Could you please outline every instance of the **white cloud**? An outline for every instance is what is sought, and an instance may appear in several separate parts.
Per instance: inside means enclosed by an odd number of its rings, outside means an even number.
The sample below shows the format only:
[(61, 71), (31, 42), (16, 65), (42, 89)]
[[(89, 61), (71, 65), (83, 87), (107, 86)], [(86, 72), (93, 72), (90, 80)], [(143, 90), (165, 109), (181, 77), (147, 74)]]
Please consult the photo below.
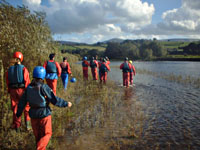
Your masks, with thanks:
[(30, 6), (31, 5), (40, 5), (41, 4), (41, 0), (23, 0), (23, 4)]
[[(77, 33), (90, 32), (90, 30), (99, 30), (99, 27), (105, 26), (106, 28), (110, 23), (118, 27), (118, 30), (124, 30), (124, 32), (130, 32), (140, 27), (150, 24), (152, 16), (154, 13), (154, 6), (147, 3), (144, 3), (140, 0), (49, 0), (49, 7), (42, 6), (40, 0), (31, 0), (33, 1), (24, 0), (24, 3), (29, 6), (30, 9), (35, 9), (34, 3), (40, 4), (40, 9), (37, 8), (37, 10), (44, 10), (47, 14), (47, 20), (54, 34), (55, 33), (62, 34)], [(112, 31), (110, 27), (110, 33)]]

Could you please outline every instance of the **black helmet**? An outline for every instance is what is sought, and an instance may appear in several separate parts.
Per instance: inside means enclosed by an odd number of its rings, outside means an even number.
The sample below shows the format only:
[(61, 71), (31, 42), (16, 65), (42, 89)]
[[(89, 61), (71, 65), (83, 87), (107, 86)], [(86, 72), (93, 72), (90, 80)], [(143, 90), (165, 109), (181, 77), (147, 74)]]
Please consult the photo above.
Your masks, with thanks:
[(128, 57), (124, 57), (126, 58), (123, 60), (128, 61)]

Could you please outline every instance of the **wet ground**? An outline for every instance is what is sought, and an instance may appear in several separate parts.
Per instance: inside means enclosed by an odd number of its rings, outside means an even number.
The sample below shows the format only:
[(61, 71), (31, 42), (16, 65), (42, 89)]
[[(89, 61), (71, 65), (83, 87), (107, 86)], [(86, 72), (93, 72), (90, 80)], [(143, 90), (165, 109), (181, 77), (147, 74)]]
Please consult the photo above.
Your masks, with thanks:
[(134, 79), (135, 86), (128, 88), (124, 88), (120, 86), (120, 82), (121, 74), (116, 76), (117, 69), (116, 71), (114, 67), (110, 73), (109, 77), (116, 81), (117, 84), (115, 97), (113, 97), (106, 102), (102, 102), (97, 98), (95, 101), (95, 105), (81, 113), (77, 119), (73, 121), (74, 128), (67, 130), (65, 136), (59, 139), (60, 145), (58, 149), (79, 150), (123, 150), (134, 149), (142, 150), (146, 149), (187, 150), (196, 150), (200, 149), (200, 89), (190, 85), (166, 80), (152, 75), (144, 74), (138, 74)]

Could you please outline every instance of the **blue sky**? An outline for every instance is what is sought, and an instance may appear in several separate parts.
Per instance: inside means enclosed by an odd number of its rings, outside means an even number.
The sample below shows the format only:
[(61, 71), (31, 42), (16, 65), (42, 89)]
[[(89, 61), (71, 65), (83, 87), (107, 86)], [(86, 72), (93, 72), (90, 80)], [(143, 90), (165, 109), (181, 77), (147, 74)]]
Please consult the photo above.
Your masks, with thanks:
[(43, 11), (48, 15), (46, 19), (51, 29), (54, 40), (60, 40), (80, 42), (90, 43), (94, 43), (107, 40), (112, 38), (133, 39), (150, 39), (155, 38), (159, 39), (176, 38), (200, 38), (200, 0), (6, 0), (14, 6), (25, 4), (30, 10)]

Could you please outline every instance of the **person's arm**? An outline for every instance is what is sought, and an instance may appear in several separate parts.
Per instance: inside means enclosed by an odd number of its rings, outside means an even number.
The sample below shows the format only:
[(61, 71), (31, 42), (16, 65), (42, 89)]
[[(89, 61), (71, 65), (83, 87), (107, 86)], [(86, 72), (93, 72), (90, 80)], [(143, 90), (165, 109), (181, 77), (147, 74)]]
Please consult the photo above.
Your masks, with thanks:
[(123, 63), (120, 65), (120, 69), (122, 69), (124, 65), (124, 63)]
[(98, 69), (98, 63), (95, 59), (95, 63)]
[(67, 63), (67, 65), (68, 71), (67, 69), (68, 74), (72, 74), (71, 69), (69, 63)]
[(109, 72), (110, 70), (110, 68), (108, 64), (105, 64), (108, 70)]
[(26, 96), (27, 92), (26, 89), (20, 100), (17, 107), (17, 111), (16, 116), (19, 118), (22, 114), (25, 107), (27, 103), (27, 101)]
[(46, 70), (47, 62), (48, 61), (45, 61), (43, 65), (43, 66)]
[(86, 62), (87, 66), (90, 66), (89, 62), (87, 60)]
[(56, 96), (54, 94), (52, 90), (49, 86), (45, 84), (45, 86), (44, 84), (42, 90), (44, 95), (50, 103), (51, 103), (56, 106), (61, 107), (71, 107), (72, 103), (71, 105), (71, 102), (68, 102), (64, 100), (63, 99)]
[(23, 70), (24, 76), (24, 80), (25, 88), (27, 88), (27, 87), (30, 83), (29, 73), (26, 67), (24, 67)]
[(61, 75), (62, 70), (58, 62), (55, 62), (57, 70), (57, 74), (59, 78)]

